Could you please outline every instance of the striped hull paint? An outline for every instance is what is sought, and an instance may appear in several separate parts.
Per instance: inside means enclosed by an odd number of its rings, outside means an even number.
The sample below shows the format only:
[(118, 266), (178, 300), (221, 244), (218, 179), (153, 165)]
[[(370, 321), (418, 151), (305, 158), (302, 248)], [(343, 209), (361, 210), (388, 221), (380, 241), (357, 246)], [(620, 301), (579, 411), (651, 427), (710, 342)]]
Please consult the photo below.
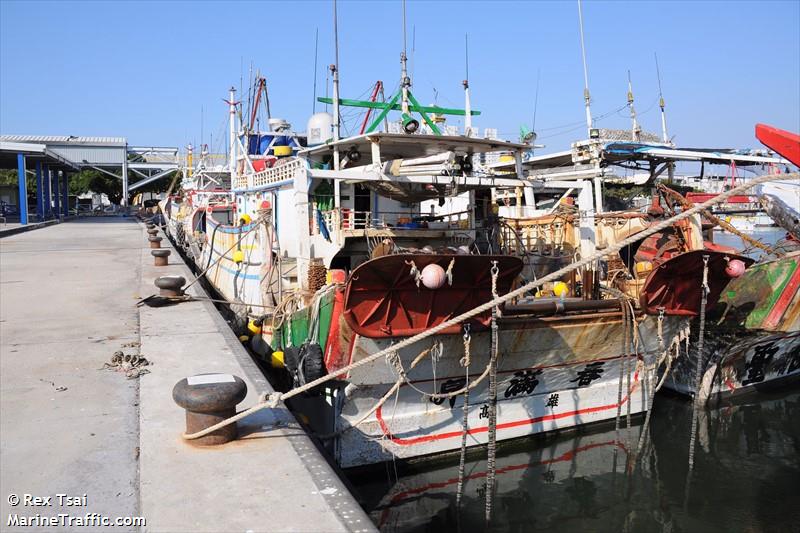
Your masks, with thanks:
[[(262, 302), (260, 283), (262, 278), (264, 253), (263, 232), (258, 229), (248, 232), (252, 226), (237, 227), (220, 224), (208, 217), (206, 223), (205, 242), (200, 256), (196, 263), (199, 269), (204, 270), (210, 264), (214, 263), (205, 275), (210, 284), (229, 301), (244, 305), (260, 306)], [(233, 252), (239, 248), (244, 254), (244, 261), (237, 263), (233, 260)], [(240, 236), (246, 233), (240, 243), (236, 244)]]
[[(642, 343), (637, 354), (622, 356), (622, 324), (620, 315), (588, 318), (566, 317), (550, 321), (540, 319), (537, 324), (514, 324), (513, 318), (501, 324), (498, 365), (497, 440), (501, 441), (614, 419), (618, 412), (636, 414), (645, 411), (650, 388), (656, 376), (653, 367), (658, 348), (654, 317), (646, 317), (640, 324)], [(359, 426), (343, 431), (333, 444), (334, 455), (341, 466), (347, 468), (398, 458), (409, 458), (457, 450), (461, 444), (464, 397), (459, 396), (451, 400), (431, 400), (420, 392), (449, 392), (463, 387), (467, 377), (458, 360), (463, 356), (463, 338), (459, 335), (441, 335), (400, 351), (399, 355), (410, 381)], [(391, 387), (396, 377), (387, 361), (379, 360), (355, 369), (348, 377), (349, 390), (336, 392), (336, 430), (343, 430), (364, 416)], [(476, 446), (488, 442), (488, 382), (487, 378), (469, 393), (467, 446)], [(470, 381), (476, 380), (488, 363), (490, 335), (486, 332), (472, 334)], [(352, 341), (351, 355), (355, 361), (391, 344), (391, 340), (356, 337)], [(429, 357), (409, 371), (411, 360), (431, 343), (441, 343), (441, 354), (435, 364)], [(688, 322), (686, 318), (669, 317), (664, 322), (664, 334), (669, 337)]]

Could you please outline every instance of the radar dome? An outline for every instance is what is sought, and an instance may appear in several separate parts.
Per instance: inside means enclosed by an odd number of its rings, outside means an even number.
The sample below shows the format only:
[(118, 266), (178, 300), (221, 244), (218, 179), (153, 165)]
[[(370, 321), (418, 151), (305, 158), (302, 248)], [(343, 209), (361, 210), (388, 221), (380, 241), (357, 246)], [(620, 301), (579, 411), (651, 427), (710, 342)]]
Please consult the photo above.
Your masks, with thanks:
[(308, 146), (313, 146), (325, 143), (328, 139), (332, 138), (333, 130), (333, 118), (331, 114), (324, 112), (313, 114), (310, 118), (307, 125), (307, 140)]

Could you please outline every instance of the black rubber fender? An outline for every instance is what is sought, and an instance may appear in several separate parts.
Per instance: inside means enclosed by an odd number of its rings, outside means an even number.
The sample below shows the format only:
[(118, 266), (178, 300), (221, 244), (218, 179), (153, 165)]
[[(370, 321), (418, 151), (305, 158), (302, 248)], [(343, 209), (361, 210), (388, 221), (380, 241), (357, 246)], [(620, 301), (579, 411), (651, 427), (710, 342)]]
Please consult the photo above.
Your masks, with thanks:
[(297, 371), (300, 360), (300, 348), (294, 346), (284, 347), (284, 363), (286, 368), (290, 374), (295, 375)]
[(326, 374), (326, 370), (324, 362), (323, 350), (319, 344), (312, 343), (302, 345), (300, 356), (302, 363), (302, 372), (306, 383), (318, 379)]

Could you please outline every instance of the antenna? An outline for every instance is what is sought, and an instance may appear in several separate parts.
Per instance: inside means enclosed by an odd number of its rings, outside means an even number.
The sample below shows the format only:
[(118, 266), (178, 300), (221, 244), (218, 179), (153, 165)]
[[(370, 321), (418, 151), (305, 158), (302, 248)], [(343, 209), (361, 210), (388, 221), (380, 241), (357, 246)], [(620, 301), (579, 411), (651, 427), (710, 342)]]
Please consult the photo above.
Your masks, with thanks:
[(465, 78), (463, 81), (463, 85), (465, 93), (465, 136), (470, 137), (472, 134), (472, 128), (471, 107), (469, 85), (469, 69), (468, 34), (465, 34)]
[(317, 99), (316, 95), (317, 87), (318, 58), (318, 45), (319, 29), (317, 26), (315, 33), (315, 44), (314, 65), (313, 88), (313, 103), (312, 114), (316, 114), (316, 105)]
[(659, 91), (659, 104), (661, 111), (662, 134), (662, 138), (664, 143), (668, 143), (669, 139), (667, 129), (666, 119), (665, 112), (665, 102), (663, 97), (659, 66), (658, 62), (657, 53), (654, 52), (657, 74), (658, 83)]
[[(253, 64), (252, 59), (249, 66), (248, 83), (248, 91), (246, 99), (246, 109), (243, 109), (239, 112), (250, 113), (252, 109), (253, 77)], [(245, 123), (245, 129), (247, 126)]]
[(533, 136), (532, 141), (532, 154), (535, 150), (536, 130), (536, 121), (538, 106), (538, 102), (540, 79), (540, 68), (537, 68), (537, 81), (536, 86), (534, 108), (532, 126), (532, 132)]
[(631, 79), (630, 70), (628, 70), (628, 83), (627, 102), (630, 109), (632, 124), (632, 128), (631, 132), (632, 136), (632, 141), (639, 142), (640, 140), (640, 132), (641, 130), (637, 122), (637, 118), (636, 113), (634, 106), (634, 98), (632, 88), (632, 83)]
[(468, 38), (468, 34), (465, 33), (465, 80), (469, 81), (469, 59)]
[(411, 85), (411, 80), (408, 75), (407, 66), (407, 48), (406, 25), (406, 0), (402, 0), (402, 22), (403, 44), (403, 50), (401, 54), (401, 83), (402, 93), (401, 110), (404, 115), (408, 116), (409, 112), (408, 99), (408, 90)]
[(577, 0), (579, 17), (580, 37), (582, 58), (584, 77), (584, 94), (587, 128), (591, 138), (591, 131), (593, 124), (590, 107), (590, 95), (588, 79), (588, 73), (585, 48), (584, 37), (582, 14), (582, 7), (581, 0)]
[(403, 54), (406, 55), (407, 51), (407, 38), (406, 33), (407, 35), (406, 26), (406, 1), (402, 0), (402, 22), (403, 44)]
[(201, 137), (200, 142), (201, 154), (202, 152), (202, 148), (204, 140), (204, 109), (202, 105), (201, 106), (201, 120), (200, 137)]

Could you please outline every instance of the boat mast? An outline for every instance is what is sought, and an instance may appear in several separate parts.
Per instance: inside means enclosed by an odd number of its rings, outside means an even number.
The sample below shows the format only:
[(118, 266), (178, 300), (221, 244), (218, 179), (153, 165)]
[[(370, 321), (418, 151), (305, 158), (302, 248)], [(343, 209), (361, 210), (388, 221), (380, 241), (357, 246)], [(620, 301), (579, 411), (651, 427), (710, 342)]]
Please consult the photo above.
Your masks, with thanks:
[(585, 85), (584, 86), (584, 96), (586, 117), (588, 134), (591, 138), (591, 131), (593, 124), (590, 107), (590, 95), (588, 79), (588, 73), (585, 49), (583, 25), (581, 0), (578, 0), (579, 23), (581, 48), (583, 67)]
[(237, 158), (236, 139), (236, 106), (235, 97), (236, 89), (232, 85), (229, 91), (229, 98), (228, 102), (229, 106), (229, 169), (232, 186), (235, 178)]
[[(582, 60), (584, 76), (584, 95), (586, 118), (588, 134), (589, 138), (597, 137), (597, 131), (593, 137), (593, 123), (590, 106), (591, 99), (590, 95), (588, 79), (588, 71), (586, 58), (584, 37), (581, 0), (578, 0), (578, 7), (580, 36)], [(597, 172), (594, 178), (594, 188), (595, 208), (598, 213), (603, 211), (602, 191), (600, 163), (599, 158), (593, 157), (593, 163)], [(589, 229), (594, 233), (593, 220)], [(582, 180), (578, 181), (583, 187)], [(591, 190), (591, 185), (587, 188)], [(582, 254), (586, 252), (582, 249)]]
[(469, 77), (468, 46), (468, 34), (465, 34), (465, 78), (463, 81), (463, 85), (465, 93), (465, 136), (470, 137), (472, 133), (471, 107), (469, 85)]
[(532, 123), (532, 127), (531, 134), (532, 132), (531, 147), (531, 154), (535, 154), (535, 142), (537, 137), (536, 130), (536, 121), (538, 106), (538, 102), (540, 79), (540, 69), (537, 69), (537, 79), (535, 96), (533, 118)]
[[(334, 145), (333, 149), (334, 167), (337, 172), (340, 168), (340, 159), (339, 155), (338, 142), (340, 138), (340, 112), (339, 107), (340, 103), (339, 96), (339, 68), (338, 28), (337, 1), (333, 0), (334, 44), (335, 55), (334, 60), (334, 64), (330, 66), (333, 82), (333, 137)], [(340, 199), (341, 193), (340, 188), (340, 180), (336, 179), (334, 182), (334, 209), (340, 208)]]
[(658, 83), (659, 91), (659, 104), (661, 111), (662, 138), (664, 143), (669, 143), (669, 137), (668, 137), (666, 120), (665, 111), (665, 102), (663, 96), (661, 82), (659, 65), (658, 64), (657, 53), (654, 53), (656, 65)]
[(631, 134), (632, 132), (632, 141), (636, 142), (640, 142), (640, 135), (641, 129), (638, 124), (637, 119), (636, 113), (634, 105), (634, 98), (632, 88), (632, 83), (631, 78), (630, 71), (628, 71), (628, 85), (627, 100), (631, 115), (632, 125)]
[(403, 119), (403, 127), (407, 133), (413, 133), (419, 128), (419, 122), (411, 117), (409, 107), (409, 90), (412, 84), (411, 79), (408, 74), (407, 65), (407, 47), (406, 24), (406, 1), (402, 0), (402, 21), (403, 43), (403, 50), (401, 54), (401, 115)]

